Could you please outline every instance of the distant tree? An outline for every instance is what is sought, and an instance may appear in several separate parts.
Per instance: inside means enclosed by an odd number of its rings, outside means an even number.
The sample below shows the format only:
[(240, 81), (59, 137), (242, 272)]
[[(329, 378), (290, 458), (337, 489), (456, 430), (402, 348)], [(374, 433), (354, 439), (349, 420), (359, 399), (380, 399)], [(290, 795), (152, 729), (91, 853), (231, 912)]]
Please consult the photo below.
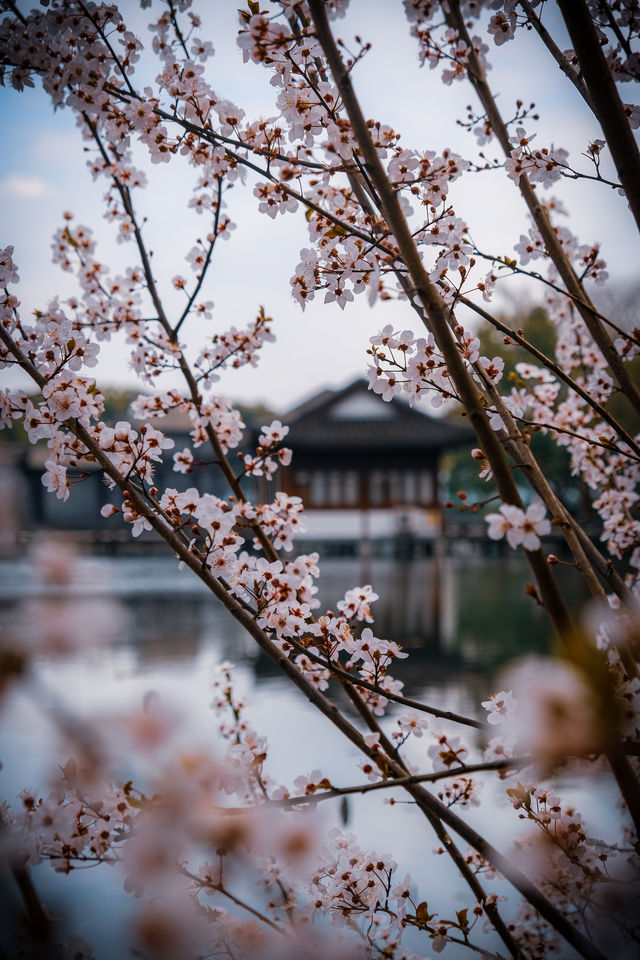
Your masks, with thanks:
[[(572, 472), (570, 456), (566, 449), (558, 445), (552, 432), (531, 426), (526, 433), (532, 450), (556, 494), (561, 495), (571, 510), (587, 511), (594, 522), (598, 518), (591, 508), (587, 489), (580, 477)], [(454, 503), (456, 508), (466, 510), (468, 505), (456, 496), (459, 491), (467, 492), (470, 503), (487, 501), (490, 488), (497, 497), (496, 487), (479, 476), (478, 464), (466, 449), (447, 452), (442, 462), (446, 497)], [(500, 315), (499, 319), (503, 325), (522, 332), (529, 342), (534, 343), (541, 352), (550, 357), (555, 355), (557, 340), (557, 329), (542, 306), (524, 307), (521, 312)], [(523, 387), (524, 381), (516, 369), (517, 365), (531, 363), (531, 354), (524, 346), (512, 341), (505, 343), (505, 335), (493, 326), (485, 325), (478, 329), (477, 336), (480, 342), (480, 353), (488, 357), (499, 356), (504, 360), (504, 377), (515, 385)], [(522, 496), (526, 499), (531, 497), (530, 486), (526, 478), (516, 474), (516, 481)], [(492, 503), (487, 503), (485, 513), (492, 509)], [(566, 395), (566, 389), (560, 395)]]

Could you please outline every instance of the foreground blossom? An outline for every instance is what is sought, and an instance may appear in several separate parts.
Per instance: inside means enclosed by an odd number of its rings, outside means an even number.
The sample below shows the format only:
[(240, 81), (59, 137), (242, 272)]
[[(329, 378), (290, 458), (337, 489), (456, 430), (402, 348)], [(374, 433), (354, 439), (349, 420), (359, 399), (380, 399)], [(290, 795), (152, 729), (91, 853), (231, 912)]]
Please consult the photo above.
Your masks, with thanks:
[(518, 507), (506, 504), (501, 505), (499, 512), (486, 515), (485, 520), (489, 523), (488, 536), (495, 541), (506, 537), (508, 543), (514, 549), (520, 546), (529, 551), (537, 550), (541, 545), (540, 537), (548, 534), (551, 530), (551, 523), (546, 517), (546, 510), (541, 501), (536, 501), (525, 510)]

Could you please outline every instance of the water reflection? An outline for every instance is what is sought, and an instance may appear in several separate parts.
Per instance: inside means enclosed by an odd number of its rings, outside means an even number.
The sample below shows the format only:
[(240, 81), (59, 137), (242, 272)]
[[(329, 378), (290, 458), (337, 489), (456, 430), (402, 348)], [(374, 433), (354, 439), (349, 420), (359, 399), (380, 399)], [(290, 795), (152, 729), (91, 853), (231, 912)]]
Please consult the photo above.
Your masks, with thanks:
[[(250, 638), (189, 571), (179, 571), (171, 557), (88, 558), (83, 565), (83, 591), (96, 598), (117, 597), (129, 614), (99, 652), (60, 663), (41, 662), (36, 670), (43, 685), (72, 704), (78, 721), (118, 710), (136, 709), (150, 689), (185, 713), (185, 737), (196, 743), (214, 743), (216, 722), (209, 708), (214, 665), (226, 659), (238, 664), (238, 694), (248, 701), (251, 722), (270, 742), (270, 772), (275, 782), (290, 784), (294, 776), (318, 768), (328, 772), (336, 784), (361, 782), (354, 748), (285, 681), (265, 657), (258, 656)], [(405, 691), (443, 709), (477, 715), (502, 662), (522, 653), (548, 650), (549, 630), (544, 613), (526, 593), (527, 565), (517, 559), (426, 559), (409, 563), (345, 558), (324, 562), (318, 586), (322, 604), (333, 609), (349, 587), (371, 582), (380, 597), (373, 607), (376, 634), (404, 643), (411, 656), (397, 664), (393, 673), (405, 682)], [(448, 862), (430, 855), (435, 842), (410, 806), (383, 807), (380, 796), (370, 795), (350, 801), (351, 822), (365, 847), (391, 849), (402, 867), (430, 888), (429, 875), (437, 875), (436, 891), (442, 902), (460, 909), (469, 905), (466, 889)], [(96, 944), (98, 960), (126, 957), (121, 933), (132, 907), (115, 870), (73, 874), (61, 882), (44, 866), (35, 872), (39, 888), (54, 909), (67, 910), (70, 924)], [(22, 785), (43, 788), (42, 771), (58, 757), (57, 737), (43, 704), (15, 694), (5, 706), (0, 747), (0, 798), (13, 802)], [(0, 568), (0, 617), (6, 629), (19, 629), (21, 606), (33, 600), (33, 582), (26, 562)], [(487, 804), (470, 815), (471, 822), (503, 848), (519, 827), (505, 802), (503, 787), (493, 780), (486, 790)], [(427, 738), (414, 744), (410, 759), (423, 770), (426, 766)], [(326, 810), (327, 828), (339, 821), (338, 810)], [(583, 596), (570, 588), (571, 604), (579, 606)], [(566, 587), (572, 588), (570, 570), (563, 571)], [(455, 949), (446, 949), (450, 960), (457, 960)], [(471, 745), (478, 740), (474, 732), (465, 738)], [(494, 817), (498, 804), (506, 816)], [(416, 942), (412, 948), (423, 951), (424, 944)], [(381, 823), (388, 831), (380, 840)]]
[[(336, 559), (323, 562), (317, 588), (322, 610), (334, 608), (349, 587), (371, 583), (380, 596), (373, 606), (376, 634), (401, 643), (411, 656), (396, 666), (396, 671), (412, 692), (431, 679), (459, 684), (467, 674), (490, 676), (504, 661), (528, 653), (549, 651), (552, 633), (544, 610), (526, 593), (528, 567), (523, 559), (477, 558), (438, 560), (431, 558), (411, 561)], [(257, 655), (251, 639), (189, 570), (180, 571), (170, 558), (151, 557), (86, 558), (82, 589), (97, 600), (105, 595), (117, 598), (129, 611), (125, 628), (109, 638), (112, 651), (129, 650), (139, 670), (154, 665), (193, 661), (204, 649), (215, 648), (222, 659), (253, 661), (257, 677), (272, 673)], [(26, 563), (0, 567), (0, 616), (7, 629), (20, 614), (21, 604), (34, 594), (33, 582)], [(578, 610), (586, 597), (573, 570), (559, 570), (570, 606)]]

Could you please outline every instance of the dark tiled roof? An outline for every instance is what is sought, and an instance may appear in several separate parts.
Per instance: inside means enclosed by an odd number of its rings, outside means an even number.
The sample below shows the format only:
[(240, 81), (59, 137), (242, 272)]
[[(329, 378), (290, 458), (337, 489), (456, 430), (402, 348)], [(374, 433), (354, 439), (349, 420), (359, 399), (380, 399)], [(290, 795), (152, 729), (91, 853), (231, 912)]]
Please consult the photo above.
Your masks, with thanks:
[(310, 448), (317, 452), (323, 449), (362, 449), (392, 450), (416, 448), (421, 450), (430, 449), (437, 450), (473, 442), (473, 430), (431, 418), (422, 423), (410, 420), (327, 420), (292, 423), (285, 444), (296, 450)]
[[(357, 380), (340, 390), (334, 391), (325, 390), (288, 413), (282, 420), (291, 428), (285, 442), (295, 450), (310, 449), (317, 453), (324, 449), (395, 451), (413, 449), (438, 451), (445, 448), (472, 443), (475, 435), (470, 427), (426, 414), (395, 398), (388, 403), (369, 391), (366, 380)], [(368, 397), (372, 404), (381, 404), (384, 408), (384, 416), (333, 416), (334, 409), (344, 400), (358, 395)]]
[(345, 389), (337, 391), (326, 389), (303, 402), (285, 414), (282, 418), (283, 422), (291, 422), (307, 415), (325, 406), (328, 401), (335, 401), (338, 396), (342, 397), (345, 393)]

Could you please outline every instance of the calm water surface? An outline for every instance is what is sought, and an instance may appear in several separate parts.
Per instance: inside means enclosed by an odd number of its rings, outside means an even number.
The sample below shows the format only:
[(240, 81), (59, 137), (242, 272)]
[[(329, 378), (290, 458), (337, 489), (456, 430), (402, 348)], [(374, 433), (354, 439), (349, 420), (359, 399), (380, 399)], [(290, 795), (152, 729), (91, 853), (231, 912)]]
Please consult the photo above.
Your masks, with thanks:
[[(248, 718), (270, 744), (269, 773), (276, 782), (291, 784), (295, 776), (320, 768), (337, 786), (362, 782), (355, 752), (339, 733), (279, 676), (269, 661), (255, 654), (249, 638), (189, 571), (178, 571), (174, 560), (156, 556), (85, 559), (83, 566), (84, 589), (93, 599), (84, 609), (87, 633), (97, 629), (107, 640), (100, 647), (62, 662), (38, 662), (35, 672), (38, 694), (15, 692), (6, 699), (0, 719), (0, 798), (13, 802), (22, 786), (36, 791), (44, 787), (43, 775), (56, 752), (57, 735), (44, 704), (50, 695), (72, 705), (75, 720), (137, 708), (151, 690), (184, 715), (185, 741), (210, 744), (216, 740), (217, 720), (209, 708), (215, 665), (225, 660), (235, 663), (237, 688), (248, 704)], [(500, 668), (515, 656), (548, 652), (550, 636), (544, 613), (525, 593), (527, 569), (519, 559), (471, 559), (435, 563), (432, 559), (411, 562), (340, 560), (324, 561), (319, 585), (322, 604), (333, 608), (348, 587), (371, 582), (381, 598), (374, 606), (376, 634), (402, 643), (411, 655), (393, 671), (405, 684), (406, 693), (438, 707), (474, 716), (483, 715), (479, 704), (498, 685)], [(472, 906), (466, 887), (445, 858), (432, 855), (436, 840), (410, 804), (385, 805), (379, 792), (349, 801), (349, 828), (356, 832), (362, 847), (393, 853), (400, 877), (409, 872), (432, 909)], [(99, 960), (129, 957), (122, 943), (131, 906), (116, 870), (74, 870), (68, 878), (57, 878), (46, 864), (34, 871), (35, 882), (50, 908), (65, 915), (71, 927), (94, 943)], [(464, 816), (504, 850), (522, 827), (504, 796), (504, 786), (487, 778), (483, 805)], [(26, 561), (0, 564), (0, 616), (5, 630), (15, 630), (25, 610), (37, 600)], [(606, 787), (564, 781), (558, 788), (595, 822), (594, 835), (603, 837), (611, 826), (613, 800)], [(412, 744), (411, 758), (423, 771), (431, 768), (425, 752), (432, 741), (430, 733)], [(570, 599), (577, 609), (582, 599), (572, 570), (561, 570)], [(102, 601), (117, 598), (125, 615), (110, 622)], [(422, 956), (430, 956), (429, 942), (419, 936), (406, 942)], [(325, 804), (324, 829), (339, 824), (339, 811)], [(470, 746), (479, 742), (473, 730), (463, 737)], [(431, 720), (430, 730), (447, 729), (447, 725)], [(455, 948), (447, 947), (446, 957), (457, 960)]]

